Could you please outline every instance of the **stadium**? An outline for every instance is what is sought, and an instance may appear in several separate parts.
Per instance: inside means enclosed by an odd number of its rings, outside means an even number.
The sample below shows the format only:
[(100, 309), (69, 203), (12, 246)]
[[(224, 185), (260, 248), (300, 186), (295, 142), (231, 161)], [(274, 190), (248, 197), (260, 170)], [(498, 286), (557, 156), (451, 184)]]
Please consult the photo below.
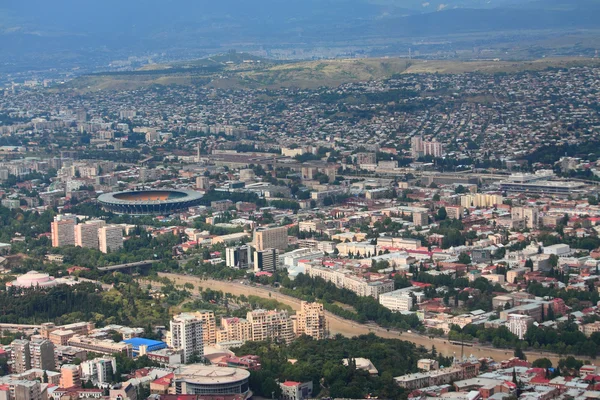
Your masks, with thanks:
[(202, 364), (192, 364), (179, 367), (174, 372), (175, 393), (179, 395), (192, 394), (207, 396), (219, 396), (219, 398), (243, 400), (251, 396), (252, 393), (249, 388), (249, 378), (250, 374), (247, 370), (238, 368), (209, 366)]
[(168, 214), (194, 206), (199, 205), (202, 195), (198, 192), (187, 190), (165, 190), (143, 190), (118, 192), (103, 194), (98, 197), (98, 201), (104, 210), (120, 214), (141, 215), (155, 215)]

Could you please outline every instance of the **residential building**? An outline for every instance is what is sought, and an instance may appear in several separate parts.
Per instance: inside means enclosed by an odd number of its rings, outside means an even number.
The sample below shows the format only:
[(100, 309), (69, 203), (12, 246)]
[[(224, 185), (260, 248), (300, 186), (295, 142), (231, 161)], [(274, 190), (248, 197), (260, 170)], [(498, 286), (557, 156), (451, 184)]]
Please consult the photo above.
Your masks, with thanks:
[(242, 343), (252, 339), (252, 326), (248, 320), (241, 318), (225, 318), (221, 320), (221, 328), (217, 332), (217, 343), (232, 342), (240, 342)]
[(204, 355), (203, 328), (204, 323), (202, 319), (194, 314), (190, 313), (183, 313), (176, 316), (171, 320), (170, 325), (171, 344), (174, 348), (183, 350), (183, 358), (186, 363), (192, 360), (194, 356), (200, 357)]
[(379, 303), (383, 306), (387, 308), (392, 311), (410, 311), (413, 306), (413, 299), (409, 291), (402, 289), (397, 290), (386, 293), (379, 295)]
[(72, 215), (61, 215), (56, 215), (51, 225), (51, 230), (52, 246), (57, 247), (71, 245), (75, 245), (75, 233), (76, 217)]
[(312, 398), (313, 388), (313, 381), (303, 382), (305, 383), (290, 381), (285, 381), (280, 383), (281, 393), (280, 400), (302, 400)]
[(285, 250), (288, 246), (287, 227), (284, 226), (280, 227), (274, 227), (270, 228), (264, 227), (255, 228), (253, 242), (257, 251), (268, 249), (272, 249)]
[(99, 242), (99, 250), (104, 253), (108, 253), (110, 251), (115, 251), (123, 247), (123, 232), (121, 227), (116, 225), (107, 225), (99, 228), (98, 232)]
[(536, 229), (539, 225), (539, 212), (538, 208), (534, 207), (513, 207), (511, 210), (511, 216), (513, 221), (522, 221), (527, 228), (532, 229)]
[(292, 317), (293, 323), (294, 331), (297, 336), (304, 335), (310, 336), (317, 340), (324, 339), (327, 334), (327, 325), (324, 311), (323, 304), (319, 303), (302, 301), (300, 310)]
[(270, 311), (259, 309), (247, 313), (247, 319), (251, 325), (252, 339), (254, 341), (264, 341), (270, 339), (279, 339), (288, 343), (292, 341), (294, 337), (293, 324), (291, 319), (288, 315), (286, 311), (272, 310)]
[(99, 220), (94, 221), (88, 221), (82, 224), (77, 224), (75, 227), (75, 245), (81, 247), (98, 249), (99, 245), (99, 238), (98, 231), (100, 227), (105, 226), (105, 221)]
[(31, 361), (30, 342), (25, 339), (15, 339), (11, 344), (11, 350), (12, 348), (11, 356), (13, 364), (12, 368), (13, 372), (22, 373), (27, 370), (31, 368)]
[(55, 347), (53, 343), (47, 339), (41, 338), (33, 338), (29, 345), (30, 350), (30, 354), (31, 368), (35, 368), (45, 370), (49, 370), (51, 371), (55, 369), (55, 356), (54, 351)]
[(112, 382), (114, 373), (116, 370), (116, 359), (113, 357), (104, 357), (100, 358), (96, 358), (92, 360), (85, 361), (80, 364), (81, 376), (83, 380), (90, 380), (99, 384)]
[(68, 345), (74, 347), (83, 349), (92, 352), (109, 355), (113, 355), (115, 353), (122, 353), (128, 357), (132, 357), (132, 347), (130, 344), (122, 343), (115, 343), (114, 341), (106, 339), (98, 339), (76, 335), (68, 340)]
[(533, 324), (534, 320), (531, 316), (526, 315), (514, 314), (509, 314), (507, 321), (506, 326), (509, 331), (514, 334), (521, 340), (523, 340), (527, 331), (529, 327)]
[(427, 213), (425, 212), (416, 212), (412, 214), (413, 219), (413, 223), (417, 226), (424, 226), (429, 224), (429, 218)]
[(61, 366), (60, 371), (61, 373), (60, 386), (64, 388), (76, 387), (81, 385), (81, 375), (80, 366), (73, 364), (66, 364)]

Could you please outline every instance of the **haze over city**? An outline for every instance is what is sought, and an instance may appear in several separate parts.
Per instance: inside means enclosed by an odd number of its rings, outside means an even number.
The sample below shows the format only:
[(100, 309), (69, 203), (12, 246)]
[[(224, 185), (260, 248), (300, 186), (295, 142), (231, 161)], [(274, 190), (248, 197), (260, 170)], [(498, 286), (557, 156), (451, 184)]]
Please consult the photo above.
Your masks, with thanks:
[(600, 271), (600, 0), (369, 0), (77, 1), (3, 0), (0, 11), (0, 400), (125, 400), (370, 399), (600, 399)]

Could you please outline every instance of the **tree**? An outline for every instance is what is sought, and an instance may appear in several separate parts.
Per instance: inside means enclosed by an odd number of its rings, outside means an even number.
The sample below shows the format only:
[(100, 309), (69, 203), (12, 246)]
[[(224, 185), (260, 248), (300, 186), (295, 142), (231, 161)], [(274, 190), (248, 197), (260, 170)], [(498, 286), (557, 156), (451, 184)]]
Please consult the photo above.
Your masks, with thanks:
[(470, 256), (467, 253), (461, 252), (458, 258), (458, 262), (461, 264), (465, 264), (467, 265), (471, 264), (472, 261)]
[(535, 368), (546, 368), (544, 369), (552, 368), (552, 361), (547, 358), (541, 358), (533, 361), (532, 366)]
[(533, 273), (534, 268), (534, 264), (532, 260), (531, 259), (527, 259), (525, 263), (525, 268), (530, 269)]
[(442, 221), (446, 219), (447, 217), (447, 212), (445, 208), (446, 207), (442, 207), (438, 210), (436, 219), (439, 221)]
[(520, 345), (521, 344), (518, 344), (514, 351), (514, 356), (520, 359), (521, 360), (526, 361), (527, 359), (527, 358)]

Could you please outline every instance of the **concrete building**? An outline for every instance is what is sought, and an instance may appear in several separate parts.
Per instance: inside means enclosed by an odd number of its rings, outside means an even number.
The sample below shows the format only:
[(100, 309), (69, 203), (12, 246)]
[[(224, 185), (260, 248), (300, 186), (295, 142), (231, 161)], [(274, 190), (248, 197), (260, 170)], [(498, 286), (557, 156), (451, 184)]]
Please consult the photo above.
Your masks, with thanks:
[(392, 311), (410, 311), (413, 306), (413, 300), (411, 296), (409, 291), (402, 289), (397, 290), (386, 293), (379, 295), (379, 303), (383, 306), (387, 308)]
[(75, 233), (76, 217), (72, 215), (56, 215), (54, 220), (51, 224), (51, 230), (52, 246), (57, 247), (71, 245), (75, 245)]
[(105, 221), (98, 220), (96, 221), (88, 221), (83, 224), (77, 224), (75, 227), (75, 245), (81, 247), (99, 249), (99, 237), (98, 232), (99, 228), (105, 226)]
[(412, 214), (413, 218), (413, 223), (417, 226), (423, 226), (428, 225), (429, 221), (428, 214), (424, 212), (416, 212)]
[(196, 178), (196, 188), (199, 190), (208, 190), (210, 187), (210, 182), (209, 177), (205, 176), (200, 176)]
[(99, 245), (99, 250), (104, 253), (108, 253), (110, 251), (115, 251), (123, 247), (123, 234), (121, 226), (111, 225), (99, 227), (98, 233)]
[(30, 354), (31, 368), (35, 368), (45, 370), (49, 370), (51, 371), (55, 369), (55, 356), (54, 351), (55, 347), (53, 343), (47, 339), (39, 338), (33, 338), (29, 345), (30, 350)]
[(11, 344), (11, 357), (13, 364), (12, 368), (14, 372), (18, 373), (22, 373), (27, 370), (31, 368), (31, 363), (30, 342), (25, 339), (15, 339)]
[(279, 384), (282, 394), (281, 392), (280, 400), (302, 400), (312, 398), (313, 388), (313, 381), (303, 382), (305, 383), (290, 381), (285, 381)]
[(461, 206), (465, 208), (470, 208), (474, 207), (487, 208), (502, 204), (504, 200), (502, 196), (495, 194), (485, 194), (479, 193), (472, 195), (465, 195), (461, 196)]
[(252, 250), (251, 246), (243, 245), (245, 246), (231, 247), (226, 248), (226, 266), (231, 268), (240, 269), (248, 269), (252, 261)]
[(109, 383), (113, 380), (113, 375), (116, 370), (116, 359), (113, 357), (104, 357), (82, 362), (80, 366), (82, 380), (90, 380), (97, 383)]
[(530, 229), (536, 229), (539, 225), (539, 212), (538, 208), (534, 207), (513, 207), (511, 210), (511, 217), (513, 221), (522, 221), (525, 226)]
[(253, 241), (255, 249), (258, 250), (272, 249), (285, 250), (288, 246), (287, 231), (287, 227), (284, 226), (280, 227), (272, 227), (274, 228), (260, 227), (255, 229)]
[(293, 324), (291, 319), (288, 315), (286, 311), (272, 310), (270, 311), (259, 309), (247, 313), (247, 319), (251, 326), (253, 341), (264, 341), (270, 339), (278, 339), (290, 343), (294, 337)]
[(60, 382), (60, 386), (64, 388), (68, 388), (82, 385), (81, 384), (81, 375), (80, 366), (73, 364), (66, 364), (61, 366), (60, 371), (61, 375)]
[(529, 327), (533, 324), (534, 320), (531, 316), (526, 315), (514, 314), (509, 314), (507, 321), (506, 326), (510, 332), (516, 335), (522, 341)]
[(327, 325), (324, 311), (323, 304), (313, 302), (313, 303), (302, 301), (300, 309), (293, 318), (293, 325), (295, 334), (299, 336), (304, 334), (312, 337), (317, 340), (324, 339), (327, 334)]
[(115, 343), (114, 341), (105, 339), (97, 339), (90, 337), (85, 337), (77, 335), (69, 339), (68, 344), (70, 346), (101, 354), (112, 355), (115, 353), (122, 353), (128, 357), (132, 357), (132, 347), (130, 344), (122, 343)]
[(278, 261), (279, 257), (276, 249), (270, 248), (271, 249), (257, 250), (254, 252), (253, 263), (255, 272), (275, 272), (278, 267)]
[(217, 332), (217, 343), (239, 342), (243, 343), (252, 339), (252, 326), (248, 320), (241, 318), (225, 318), (221, 320), (221, 328)]
[(192, 360), (194, 356), (204, 356), (203, 326), (204, 324), (203, 319), (191, 313), (183, 313), (176, 316), (171, 320), (170, 325), (171, 344), (174, 348), (183, 350), (183, 358), (186, 363)]

